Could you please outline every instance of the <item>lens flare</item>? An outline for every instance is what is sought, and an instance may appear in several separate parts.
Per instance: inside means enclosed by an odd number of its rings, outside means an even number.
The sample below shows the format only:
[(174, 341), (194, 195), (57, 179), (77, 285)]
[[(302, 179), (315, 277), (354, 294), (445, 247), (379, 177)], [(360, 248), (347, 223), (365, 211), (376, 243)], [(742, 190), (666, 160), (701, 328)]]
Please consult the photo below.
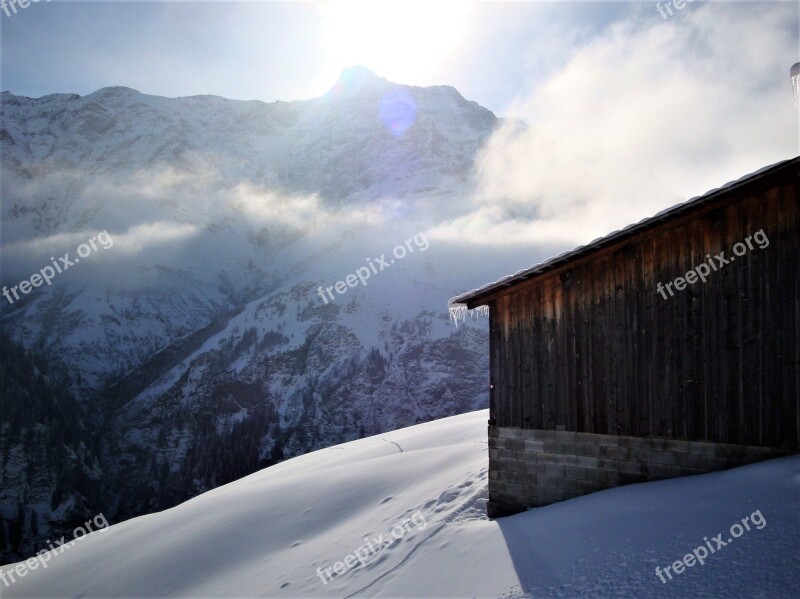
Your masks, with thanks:
[(399, 137), (403, 136), (416, 120), (417, 110), (417, 106), (412, 96), (405, 89), (398, 89), (385, 93), (379, 102), (379, 112), (380, 118), (383, 124), (394, 136)]

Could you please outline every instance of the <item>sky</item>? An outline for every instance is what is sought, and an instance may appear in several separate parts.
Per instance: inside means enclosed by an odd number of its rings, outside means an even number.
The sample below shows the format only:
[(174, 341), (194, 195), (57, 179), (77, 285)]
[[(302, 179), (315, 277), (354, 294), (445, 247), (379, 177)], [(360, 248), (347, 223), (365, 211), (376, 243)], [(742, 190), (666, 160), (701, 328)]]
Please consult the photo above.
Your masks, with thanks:
[(324, 95), (346, 67), (361, 63), (392, 82), (422, 86), (446, 84), (501, 116), (521, 119), (528, 127), (520, 132), (512, 119), (493, 136), (477, 162), (479, 184), (464, 204), (466, 212), (441, 225), (435, 234), (453, 239), (540, 240), (567, 245), (585, 241), (800, 152), (800, 113), (793, 101), (788, 69), (800, 59), (800, 2), (683, 2), (472, 2), (464, 0), (337, 0), (319, 2), (78, 2), (42, 0), (8, 16), (0, 12), (3, 90), (34, 97), (56, 92), (87, 94), (103, 87), (121, 85), (146, 93), (174, 97), (209, 93), (235, 99), (294, 100)]
[(292, 100), (321, 95), (333, 85), (342, 69), (361, 63), (389, 80), (412, 85), (452, 84), (467, 97), (502, 115), (508, 111), (518, 95), (534, 86), (534, 82), (565, 63), (576, 48), (622, 17), (641, 14), (649, 21), (662, 21), (652, 4), (611, 2), (470, 2), (461, 0), (343, 1), (324, 2), (79, 2), (42, 0), (7, 16), (0, 12), (2, 39), (2, 89), (33, 97), (56, 92), (87, 94), (105, 86), (123, 85), (147, 93), (172, 97), (209, 93), (235, 99)]

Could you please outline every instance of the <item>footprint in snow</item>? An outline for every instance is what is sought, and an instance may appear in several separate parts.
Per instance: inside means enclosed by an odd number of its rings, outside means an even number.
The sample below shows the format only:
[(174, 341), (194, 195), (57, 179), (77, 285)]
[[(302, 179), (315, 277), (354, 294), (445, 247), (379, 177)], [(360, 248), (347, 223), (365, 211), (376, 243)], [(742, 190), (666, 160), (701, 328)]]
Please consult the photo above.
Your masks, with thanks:
[(445, 491), (441, 493), (436, 503), (439, 504), (443, 504), (450, 503), (457, 499), (460, 493), (455, 490), (448, 490), (450, 491)]
[(389, 496), (385, 498), (381, 501), (381, 504), (384, 504), (392, 500), (394, 498), (391, 496)]
[[(370, 561), (367, 565), (367, 570), (378, 566), (388, 558), (391, 551), (383, 550), (374, 560)], [(391, 547), (386, 548), (390, 549)]]

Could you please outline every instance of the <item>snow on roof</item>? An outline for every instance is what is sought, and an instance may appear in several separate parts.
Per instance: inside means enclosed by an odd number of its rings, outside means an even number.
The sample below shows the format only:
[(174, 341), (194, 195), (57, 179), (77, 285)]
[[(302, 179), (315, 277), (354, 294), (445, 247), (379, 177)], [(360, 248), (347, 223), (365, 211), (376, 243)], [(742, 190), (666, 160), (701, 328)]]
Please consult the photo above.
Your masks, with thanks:
[(800, 165), (800, 156), (767, 166), (717, 188), (663, 210), (652, 216), (583, 245), (546, 260), (529, 268), (524, 269), (478, 288), (451, 298), (448, 305), (452, 319), (463, 318), (468, 302), (478, 300), (499, 289), (508, 287), (548, 271), (573, 259), (598, 250), (635, 233), (715, 199), (722, 193), (741, 186), (788, 167)]

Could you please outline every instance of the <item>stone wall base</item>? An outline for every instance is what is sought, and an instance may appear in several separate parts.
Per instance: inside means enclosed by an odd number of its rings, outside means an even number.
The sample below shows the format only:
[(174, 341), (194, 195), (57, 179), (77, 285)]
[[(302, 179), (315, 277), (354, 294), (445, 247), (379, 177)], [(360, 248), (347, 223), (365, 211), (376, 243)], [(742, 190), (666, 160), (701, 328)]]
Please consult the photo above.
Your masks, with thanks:
[(493, 518), (509, 515), (592, 492), (621, 485), (712, 472), (786, 455), (786, 451), (764, 447), (656, 438), (649, 438), (489, 426), (489, 491), (488, 516)]

